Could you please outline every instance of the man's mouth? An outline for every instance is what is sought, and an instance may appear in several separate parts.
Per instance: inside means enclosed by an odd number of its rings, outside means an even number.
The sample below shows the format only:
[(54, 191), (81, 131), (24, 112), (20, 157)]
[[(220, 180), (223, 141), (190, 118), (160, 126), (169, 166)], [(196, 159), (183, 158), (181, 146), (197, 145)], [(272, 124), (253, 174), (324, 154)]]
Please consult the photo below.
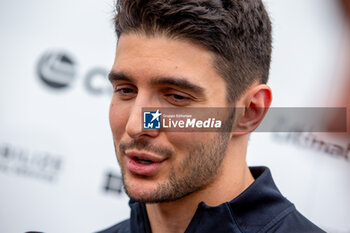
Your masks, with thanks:
[(126, 153), (125, 153), (127, 157), (126, 165), (128, 169), (132, 174), (144, 176), (151, 176), (156, 174), (159, 170), (161, 165), (166, 159), (150, 154), (136, 151), (135, 151), (126, 151)]
[(135, 155), (132, 159), (139, 163), (144, 164), (149, 164), (154, 163), (154, 161), (140, 158), (136, 156)]

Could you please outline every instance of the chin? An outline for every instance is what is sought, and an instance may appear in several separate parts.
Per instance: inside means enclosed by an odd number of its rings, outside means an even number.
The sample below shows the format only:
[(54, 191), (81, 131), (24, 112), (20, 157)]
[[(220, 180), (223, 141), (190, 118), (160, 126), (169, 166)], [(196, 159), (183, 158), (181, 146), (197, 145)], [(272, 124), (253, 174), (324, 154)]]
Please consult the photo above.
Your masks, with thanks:
[(148, 202), (152, 201), (152, 197), (154, 197), (154, 195), (156, 188), (157, 184), (153, 181), (146, 180), (141, 178), (137, 178), (131, 177), (128, 174), (126, 178), (125, 176), (124, 185), (125, 191), (128, 196), (133, 200), (141, 202)]
[(125, 186), (125, 190), (130, 199), (134, 201), (145, 203), (155, 203), (159, 201), (155, 200), (154, 199), (154, 195), (152, 195), (152, 192), (141, 191), (141, 189), (136, 190), (130, 189), (126, 187)]

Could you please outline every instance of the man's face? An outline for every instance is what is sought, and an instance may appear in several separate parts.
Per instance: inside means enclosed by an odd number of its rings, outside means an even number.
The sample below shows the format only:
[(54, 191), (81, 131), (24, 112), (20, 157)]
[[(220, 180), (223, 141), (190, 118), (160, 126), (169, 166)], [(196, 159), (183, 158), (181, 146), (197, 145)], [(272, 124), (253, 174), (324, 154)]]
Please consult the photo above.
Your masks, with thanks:
[(226, 107), (226, 85), (224, 81), (216, 72), (213, 66), (213, 55), (205, 49), (188, 41), (171, 39), (163, 36), (148, 37), (134, 34), (121, 35), (119, 40), (114, 64), (110, 76), (114, 88), (109, 117), (118, 161), (120, 165), (126, 192), (132, 199), (143, 202), (160, 202), (176, 200), (205, 187), (212, 182), (220, 173), (220, 169), (230, 138), (230, 133), (178, 132), (165, 132), (157, 130), (142, 130), (142, 107), (152, 107), (156, 108), (165, 107), (183, 108), (194, 107)]

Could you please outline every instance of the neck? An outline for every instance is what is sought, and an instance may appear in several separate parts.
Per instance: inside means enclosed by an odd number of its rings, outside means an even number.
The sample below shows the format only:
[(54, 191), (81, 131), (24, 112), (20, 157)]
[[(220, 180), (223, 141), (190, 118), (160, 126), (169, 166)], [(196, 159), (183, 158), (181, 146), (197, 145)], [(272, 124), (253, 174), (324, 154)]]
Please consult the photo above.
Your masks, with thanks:
[(245, 190), (254, 180), (245, 161), (246, 149), (240, 149), (242, 148), (246, 148), (247, 140), (239, 141), (240, 144), (232, 143), (228, 146), (227, 152), (222, 164), (221, 171), (212, 183), (201, 190), (173, 202), (150, 204), (146, 204), (147, 212), (151, 227), (153, 233), (169, 232), (170, 233), (181, 233), (185, 231), (196, 211), (199, 203), (203, 201), (210, 206), (216, 206), (225, 202), (229, 202)]

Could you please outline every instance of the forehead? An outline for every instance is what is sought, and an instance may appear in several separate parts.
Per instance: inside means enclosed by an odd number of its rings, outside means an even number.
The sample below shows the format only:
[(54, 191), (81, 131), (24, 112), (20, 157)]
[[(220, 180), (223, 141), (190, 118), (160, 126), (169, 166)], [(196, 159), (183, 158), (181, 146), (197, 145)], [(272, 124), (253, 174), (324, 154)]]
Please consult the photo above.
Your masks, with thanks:
[(224, 81), (217, 73), (213, 65), (214, 64), (213, 55), (210, 51), (189, 41), (176, 39), (171, 39), (165, 36), (148, 36), (137, 34), (127, 34), (121, 36), (118, 42), (115, 61), (112, 70), (115, 72), (123, 72), (137, 79), (142, 78), (142, 80), (149, 78), (160, 76), (182, 77), (188, 79), (192, 82), (205, 85), (208, 84), (213, 85), (213, 81), (218, 88), (222, 83), (225, 87)]

